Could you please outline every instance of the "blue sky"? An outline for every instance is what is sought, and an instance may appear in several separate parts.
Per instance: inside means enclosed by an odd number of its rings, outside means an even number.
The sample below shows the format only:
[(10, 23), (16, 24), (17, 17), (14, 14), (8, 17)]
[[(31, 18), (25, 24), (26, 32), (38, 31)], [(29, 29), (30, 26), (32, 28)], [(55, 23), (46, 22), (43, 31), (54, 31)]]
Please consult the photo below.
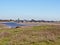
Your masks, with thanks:
[(18, 18), (23, 19), (30, 19), (43, 20), (60, 20), (60, 0), (0, 0), (0, 19), (16, 19)]

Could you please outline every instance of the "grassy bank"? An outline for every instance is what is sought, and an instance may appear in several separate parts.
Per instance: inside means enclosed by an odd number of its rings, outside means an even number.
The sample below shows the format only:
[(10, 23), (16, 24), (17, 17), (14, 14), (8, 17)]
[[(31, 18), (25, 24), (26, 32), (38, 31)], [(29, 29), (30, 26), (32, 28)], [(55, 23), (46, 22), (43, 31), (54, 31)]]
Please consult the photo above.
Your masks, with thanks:
[(44, 26), (39, 26), (29, 27), (31, 28), (28, 27), (22, 28), (8, 29), (0, 29), (0, 45), (60, 45), (60, 26), (58, 25), (48, 25)]

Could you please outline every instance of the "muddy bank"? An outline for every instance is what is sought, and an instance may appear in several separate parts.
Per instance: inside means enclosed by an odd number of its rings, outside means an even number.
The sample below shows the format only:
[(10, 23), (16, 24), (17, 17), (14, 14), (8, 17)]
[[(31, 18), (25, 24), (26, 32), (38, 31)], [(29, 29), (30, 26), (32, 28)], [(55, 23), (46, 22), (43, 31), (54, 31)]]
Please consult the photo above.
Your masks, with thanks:
[(9, 27), (4, 24), (1, 24), (0, 22), (0, 29), (4, 29)]

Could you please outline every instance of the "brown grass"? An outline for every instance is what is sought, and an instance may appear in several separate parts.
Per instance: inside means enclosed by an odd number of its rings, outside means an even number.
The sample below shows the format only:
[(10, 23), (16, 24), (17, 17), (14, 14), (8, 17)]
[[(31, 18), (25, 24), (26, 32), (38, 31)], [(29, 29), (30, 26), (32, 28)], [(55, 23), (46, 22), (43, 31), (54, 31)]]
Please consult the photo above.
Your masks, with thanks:
[(11, 29), (4, 29), (1, 31), (0, 29), (0, 45), (60, 45), (60, 25), (47, 25), (45, 26), (34, 26), (29, 28), (25, 27), (27, 28), (23, 28)]

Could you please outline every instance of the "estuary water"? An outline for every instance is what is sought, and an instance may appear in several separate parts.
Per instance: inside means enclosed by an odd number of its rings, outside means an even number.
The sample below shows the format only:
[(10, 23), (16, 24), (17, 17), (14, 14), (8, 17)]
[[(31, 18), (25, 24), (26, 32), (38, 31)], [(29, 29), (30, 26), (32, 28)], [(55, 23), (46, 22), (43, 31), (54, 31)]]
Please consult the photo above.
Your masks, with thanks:
[(2, 24), (4, 24), (9, 27), (13, 28), (21, 26), (26, 26), (23, 24), (19, 24), (15, 22), (2, 22)]

